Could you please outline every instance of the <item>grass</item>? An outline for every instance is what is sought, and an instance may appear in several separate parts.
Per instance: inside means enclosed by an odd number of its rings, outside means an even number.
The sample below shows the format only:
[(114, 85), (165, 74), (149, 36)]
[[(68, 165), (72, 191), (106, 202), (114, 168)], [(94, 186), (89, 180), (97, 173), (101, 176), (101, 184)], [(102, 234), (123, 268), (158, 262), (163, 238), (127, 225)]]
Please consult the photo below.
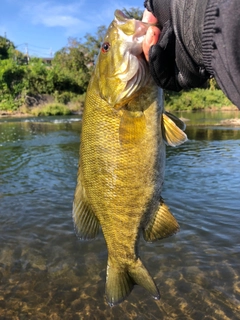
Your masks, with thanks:
[(53, 99), (49, 99), (48, 103), (41, 104), (33, 106), (29, 106), (25, 103), (21, 101), (20, 98), (18, 102), (18, 107), (16, 101), (12, 101), (12, 98), (8, 96), (4, 96), (0, 97), (0, 115), (7, 115), (5, 114), (12, 115), (21, 116), (25, 115), (34, 116), (52, 116), (61, 115), (78, 114), (82, 112), (86, 94), (85, 93), (81, 95), (77, 94), (73, 95), (64, 95), (68, 98), (72, 98), (68, 101), (63, 101), (57, 99), (56, 97), (52, 96)]
[(193, 89), (195, 90), (183, 91), (178, 93), (165, 91), (165, 106), (167, 110), (178, 111), (185, 111), (206, 110), (213, 109), (211, 110), (221, 109), (222, 107), (231, 106), (233, 105), (231, 101), (227, 98), (221, 90), (201, 89)]
[[(165, 106), (166, 110), (171, 111), (185, 111), (208, 110), (214, 110), (225, 109), (229, 108), (234, 107), (230, 100), (226, 97), (222, 91), (217, 89), (212, 90), (210, 89), (195, 89), (187, 91), (182, 91), (178, 93), (174, 92), (165, 91)], [(17, 113), (36, 116), (51, 116), (62, 115), (77, 114), (83, 110), (84, 103), (85, 97), (85, 93), (72, 98), (68, 104), (57, 102), (50, 103), (34, 107), (22, 106), (16, 110), (12, 109), (12, 113)], [(3, 108), (0, 103), (0, 111), (6, 110), (6, 108)]]
[(64, 115), (75, 114), (81, 112), (83, 109), (84, 102), (85, 98), (85, 94), (81, 95), (77, 95), (77, 96), (72, 98), (70, 102), (67, 104), (57, 102), (45, 104), (45, 105), (34, 107), (30, 109), (30, 113), (35, 116), (49, 116)]
[(32, 108), (31, 108), (29, 113), (32, 115), (37, 116), (50, 116), (63, 115), (67, 115), (71, 114), (71, 111), (69, 107), (63, 104), (57, 103), (52, 103), (44, 105)]
[(0, 116), (2, 115), (17, 116), (36, 116), (34, 117), (43, 116), (57, 116), (75, 114), (80, 114), (83, 110), (83, 103), (81, 102), (76, 102), (74, 103), (72, 102), (67, 105), (55, 102), (54, 103), (50, 103), (33, 107), (29, 107), (25, 105), (24, 105), (20, 107), (16, 110), (8, 110), (0, 109)]

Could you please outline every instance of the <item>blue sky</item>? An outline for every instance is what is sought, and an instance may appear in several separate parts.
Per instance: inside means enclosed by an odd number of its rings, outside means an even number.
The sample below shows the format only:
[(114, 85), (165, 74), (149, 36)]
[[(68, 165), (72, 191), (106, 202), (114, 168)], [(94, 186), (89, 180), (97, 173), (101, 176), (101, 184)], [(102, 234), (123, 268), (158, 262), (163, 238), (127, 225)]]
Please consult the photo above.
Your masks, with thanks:
[(27, 49), (30, 55), (41, 57), (49, 57), (62, 48), (67, 45), (69, 36), (84, 40), (85, 33), (95, 34), (99, 25), (104, 25), (108, 26), (113, 18), (115, 9), (129, 8), (134, 7), (144, 9), (143, 4), (144, 0), (118, 0), (114, 1), (88, 0), (64, 0), (55, 0), (51, 1), (47, 0), (1, 0), (0, 19), (0, 35), (5, 36), (14, 43), (18, 50), (25, 52)]

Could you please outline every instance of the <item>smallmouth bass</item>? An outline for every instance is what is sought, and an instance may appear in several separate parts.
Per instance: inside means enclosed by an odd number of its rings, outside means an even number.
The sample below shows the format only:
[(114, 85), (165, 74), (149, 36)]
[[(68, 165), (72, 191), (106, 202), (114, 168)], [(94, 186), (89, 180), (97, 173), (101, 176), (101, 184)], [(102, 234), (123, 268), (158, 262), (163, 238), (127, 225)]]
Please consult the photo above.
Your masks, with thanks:
[(109, 27), (99, 53), (95, 68), (88, 87), (83, 115), (79, 165), (77, 181), (73, 205), (73, 218), (76, 231), (80, 238), (87, 240), (95, 238), (101, 226), (108, 250), (108, 257), (106, 283), (106, 295), (108, 303), (112, 306), (121, 302), (129, 295), (135, 284), (140, 285), (147, 289), (155, 299), (159, 299), (160, 295), (157, 286), (139, 258), (138, 247), (139, 238), (142, 233), (145, 240), (151, 242), (167, 237), (177, 232), (179, 228), (178, 224), (161, 198), (165, 167), (166, 145), (176, 146), (186, 141), (187, 137), (183, 131), (186, 127), (178, 118), (164, 111), (162, 91), (153, 81), (150, 74), (148, 65), (142, 53), (142, 42), (148, 27), (146, 23), (133, 19), (128, 19), (121, 11), (116, 10), (114, 19)]

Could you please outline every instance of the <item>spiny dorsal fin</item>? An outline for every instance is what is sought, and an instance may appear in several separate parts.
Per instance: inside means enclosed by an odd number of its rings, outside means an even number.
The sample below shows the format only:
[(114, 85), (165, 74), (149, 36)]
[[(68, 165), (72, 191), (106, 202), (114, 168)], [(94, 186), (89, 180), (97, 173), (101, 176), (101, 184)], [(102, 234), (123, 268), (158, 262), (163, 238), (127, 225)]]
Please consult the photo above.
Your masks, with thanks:
[(169, 210), (169, 209), (162, 199), (161, 198), (159, 208), (152, 217), (144, 230), (143, 234), (144, 238), (147, 242), (151, 242), (165, 238), (166, 238), (174, 234), (179, 230), (179, 226), (176, 220)]
[(99, 222), (95, 215), (90, 206), (87, 202), (85, 196), (84, 188), (82, 186), (80, 181), (78, 181), (78, 184), (76, 188), (73, 205), (73, 209), (72, 214), (75, 227), (75, 230), (79, 238), (85, 240), (94, 239), (97, 235), (99, 231)]
[(107, 300), (110, 306), (114, 306), (121, 302), (129, 295), (132, 290), (134, 285), (137, 284), (145, 288), (155, 299), (159, 299), (160, 295), (157, 287), (149, 273), (142, 263), (139, 257), (137, 260), (131, 261), (129, 265), (123, 267), (117, 266), (115, 267), (108, 263), (107, 271), (106, 288), (106, 292)]
[(146, 129), (146, 121), (144, 113), (139, 111), (140, 112), (136, 112), (125, 110), (123, 110), (122, 113), (119, 130), (119, 139), (121, 144), (134, 144), (138, 143), (144, 138)]
[[(167, 115), (163, 113), (162, 118), (162, 130), (163, 138), (165, 142), (167, 145), (175, 147), (187, 141), (187, 136), (179, 127), (171, 118)], [(178, 124), (180, 125), (180, 121)], [(180, 119), (177, 120), (181, 121)]]

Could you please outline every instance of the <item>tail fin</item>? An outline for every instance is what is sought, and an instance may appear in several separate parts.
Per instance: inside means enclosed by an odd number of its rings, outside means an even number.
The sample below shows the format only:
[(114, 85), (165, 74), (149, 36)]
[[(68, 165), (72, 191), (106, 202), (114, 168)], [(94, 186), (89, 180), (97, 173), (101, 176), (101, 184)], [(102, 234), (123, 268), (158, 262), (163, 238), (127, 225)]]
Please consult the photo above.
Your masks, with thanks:
[(107, 300), (110, 306), (116, 305), (124, 300), (129, 295), (132, 290), (134, 285), (137, 284), (145, 288), (155, 299), (159, 299), (160, 295), (157, 287), (147, 270), (142, 263), (140, 259), (137, 259), (134, 263), (121, 269), (112, 267), (108, 265), (107, 271), (106, 288), (106, 292)]

